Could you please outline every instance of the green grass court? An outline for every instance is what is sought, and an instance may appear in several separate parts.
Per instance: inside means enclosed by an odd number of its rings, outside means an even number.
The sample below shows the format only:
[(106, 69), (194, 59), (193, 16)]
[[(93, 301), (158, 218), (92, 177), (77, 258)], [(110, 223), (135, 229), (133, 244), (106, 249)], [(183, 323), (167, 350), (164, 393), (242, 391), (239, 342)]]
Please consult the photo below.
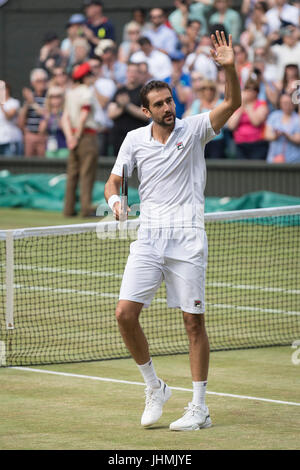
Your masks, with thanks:
[[(133, 361), (129, 359), (95, 361), (98, 355), (117, 358), (127, 353), (118, 334), (113, 314), (128, 247), (120, 251), (115, 248), (116, 240), (106, 240), (107, 257), (98, 251), (99, 239), (68, 237), (68, 250), (56, 239), (49, 245), (40, 244), (33, 252), (30, 242), (16, 246), (17, 266), (15, 270), (16, 296), (15, 323), (23, 326), (6, 333), (2, 312), (0, 339), (6, 343), (6, 354), (13, 366), (17, 366), (25, 346), (28, 363), (23, 365), (37, 371), (0, 367), (0, 449), (147, 449), (151, 450), (276, 449), (299, 449), (300, 427), (300, 365), (292, 361), (293, 341), (300, 340), (299, 225), (271, 226), (265, 224), (239, 223), (239, 231), (235, 223), (224, 228), (207, 227), (210, 253), (206, 295), (207, 326), (212, 348), (207, 400), (213, 422), (213, 428), (190, 433), (172, 433), (168, 428), (169, 423), (180, 416), (191, 397), (191, 381), (186, 342), (180, 312), (166, 308), (164, 288), (160, 289), (152, 306), (143, 313), (143, 320), (155, 360), (157, 372), (174, 390), (160, 421), (149, 430), (142, 429), (139, 424), (144, 404), (142, 379)], [(64, 219), (60, 214), (34, 211), (0, 209), (0, 229), (82, 223), (93, 221), (79, 218)], [(84, 362), (60, 364), (61, 359), (74, 361), (72, 347)], [(170, 351), (182, 354), (164, 355), (166, 341)], [(270, 344), (285, 344), (277, 347), (262, 347)], [(0, 269), (0, 284), (4, 284), (3, 273)], [(101, 256), (101, 267), (94, 262)], [(261, 347), (243, 350), (249, 345)], [(29, 364), (33, 357), (36, 365)], [(85, 309), (89, 314), (83, 319)], [(101, 312), (102, 324), (97, 312)], [(0, 310), (4, 308), (2, 298)]]

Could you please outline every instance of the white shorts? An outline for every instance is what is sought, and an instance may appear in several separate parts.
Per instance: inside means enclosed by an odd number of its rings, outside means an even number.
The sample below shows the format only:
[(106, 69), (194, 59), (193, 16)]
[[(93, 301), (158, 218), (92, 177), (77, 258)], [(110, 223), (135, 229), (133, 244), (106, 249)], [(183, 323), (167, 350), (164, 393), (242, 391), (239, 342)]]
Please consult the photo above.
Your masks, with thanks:
[(207, 261), (207, 240), (205, 230), (201, 229), (160, 229), (152, 231), (140, 229), (137, 240), (130, 244), (130, 252), (125, 269), (121, 286), (119, 299), (143, 303), (145, 308), (149, 306), (164, 279), (166, 286), (168, 308), (179, 308), (186, 313), (205, 313), (205, 277)]

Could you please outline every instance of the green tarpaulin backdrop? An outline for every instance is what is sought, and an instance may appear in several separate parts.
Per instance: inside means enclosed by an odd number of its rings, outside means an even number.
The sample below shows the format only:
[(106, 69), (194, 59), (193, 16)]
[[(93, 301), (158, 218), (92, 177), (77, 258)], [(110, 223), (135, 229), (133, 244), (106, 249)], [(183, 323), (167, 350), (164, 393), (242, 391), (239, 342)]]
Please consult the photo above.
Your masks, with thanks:
[[(36, 209), (48, 211), (62, 211), (63, 209), (66, 180), (66, 175), (35, 174), (13, 175), (5, 170), (0, 173), (0, 207), (18, 207)], [(300, 205), (300, 198), (291, 196), (264, 191), (261, 191), (247, 194), (239, 198), (231, 198), (227, 197), (219, 198), (210, 197), (206, 198), (205, 212), (228, 211), (294, 205)], [(104, 197), (104, 190), (105, 182), (96, 182), (93, 191), (93, 204), (107, 207)], [(137, 189), (129, 187), (129, 205), (140, 203)]]

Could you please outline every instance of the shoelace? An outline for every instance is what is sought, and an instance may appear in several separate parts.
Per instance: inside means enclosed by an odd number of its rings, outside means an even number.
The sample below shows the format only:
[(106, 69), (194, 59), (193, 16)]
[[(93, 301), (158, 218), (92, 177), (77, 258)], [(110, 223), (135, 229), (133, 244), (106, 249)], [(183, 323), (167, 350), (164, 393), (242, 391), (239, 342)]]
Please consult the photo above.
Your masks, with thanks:
[(196, 405), (189, 404), (189, 406), (184, 408), (186, 411), (185, 410), (184, 415), (191, 414), (193, 417), (196, 411), (197, 412), (202, 411), (199, 409), (197, 409)]
[(158, 397), (156, 393), (155, 395), (155, 390), (146, 388), (145, 390), (146, 400), (146, 407), (152, 406), (154, 401), (156, 401)]

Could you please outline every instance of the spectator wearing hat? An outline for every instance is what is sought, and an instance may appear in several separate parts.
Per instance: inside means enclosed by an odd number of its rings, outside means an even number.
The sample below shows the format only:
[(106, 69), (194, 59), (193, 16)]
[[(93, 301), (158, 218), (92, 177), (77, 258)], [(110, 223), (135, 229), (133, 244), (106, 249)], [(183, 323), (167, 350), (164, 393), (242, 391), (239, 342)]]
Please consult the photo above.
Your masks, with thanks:
[(93, 54), (95, 48), (99, 43), (103, 39), (111, 39), (115, 42), (115, 32), (114, 25), (110, 22), (108, 18), (103, 15), (103, 5), (101, 1), (93, 0), (88, 0), (84, 2), (84, 8), (85, 14), (87, 18), (87, 22), (83, 28), (85, 36), (90, 43), (92, 49), (91, 51)]
[(112, 101), (108, 107), (108, 116), (114, 123), (111, 134), (112, 136), (114, 155), (117, 155), (124, 139), (129, 131), (148, 124), (148, 120), (143, 112), (141, 108), (141, 103), (140, 92), (142, 88), (139, 64), (135, 63), (129, 63), (127, 70), (127, 79), (126, 84), (118, 89)]
[(191, 101), (192, 97), (191, 79), (189, 74), (183, 73), (183, 68), (185, 60), (185, 57), (183, 53), (178, 51), (171, 54), (172, 66), (172, 72), (170, 76), (165, 78), (164, 81), (168, 83), (172, 89), (172, 93), (173, 97), (176, 107), (176, 117), (181, 119), (183, 115)]
[(150, 40), (154, 48), (169, 55), (175, 52), (178, 47), (179, 43), (177, 36), (174, 30), (170, 28), (165, 24), (166, 20), (165, 11), (161, 8), (152, 8), (150, 12), (151, 29), (145, 32), (144, 35), (146, 37)]
[(95, 80), (91, 68), (90, 63), (85, 63), (75, 67), (72, 75), (74, 83), (74, 87), (67, 92), (62, 120), (62, 127), (67, 141), (67, 145), (70, 151), (67, 169), (67, 180), (64, 213), (65, 216), (71, 216), (75, 214), (76, 197), (76, 192), (78, 181), (80, 184), (80, 193), (81, 215), (87, 217), (94, 214), (92, 206), (92, 193), (96, 172), (98, 156), (98, 140), (97, 136), (98, 126), (94, 119), (94, 114), (93, 95), (91, 87)]
[(71, 15), (66, 26), (67, 32), (67, 37), (62, 41), (60, 46), (61, 50), (66, 62), (67, 71), (70, 72), (73, 64), (75, 63), (74, 54), (74, 48), (73, 44), (76, 39), (83, 36), (83, 25), (85, 24), (86, 20), (85, 16), (78, 13)]
[(25, 157), (36, 156), (45, 156), (46, 140), (45, 136), (39, 133), (39, 125), (45, 114), (45, 106), (44, 108), (46, 94), (48, 85), (48, 76), (45, 70), (37, 68), (33, 70), (30, 75), (31, 88), (23, 87), (23, 94), (24, 102), (19, 115), (19, 126), (23, 131), (24, 135)]
[(172, 72), (172, 63), (170, 57), (164, 53), (154, 48), (149, 38), (145, 37), (141, 37), (138, 42), (140, 46), (141, 50), (134, 53), (131, 57), (130, 61), (135, 63), (139, 63), (146, 62), (148, 65), (149, 74), (151, 75), (153, 79), (159, 80), (163, 80), (166, 76), (170, 76)]

